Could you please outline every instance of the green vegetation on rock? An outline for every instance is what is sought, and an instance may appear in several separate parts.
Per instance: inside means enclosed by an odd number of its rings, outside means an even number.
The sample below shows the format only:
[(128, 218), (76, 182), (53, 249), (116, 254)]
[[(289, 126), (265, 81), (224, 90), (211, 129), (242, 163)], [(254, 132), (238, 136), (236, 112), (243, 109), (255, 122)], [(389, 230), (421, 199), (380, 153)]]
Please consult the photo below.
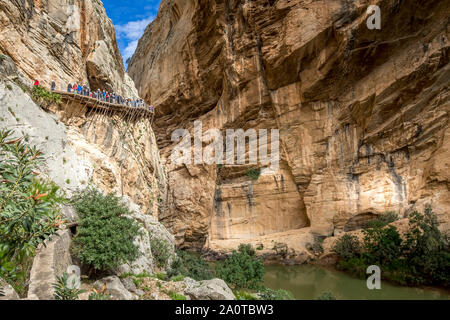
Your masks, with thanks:
[(166, 240), (154, 237), (150, 239), (152, 254), (155, 260), (156, 264), (159, 268), (165, 268), (171, 256), (171, 254), (169, 248), (169, 244)]
[(259, 289), (262, 287), (264, 272), (264, 266), (261, 258), (257, 257), (254, 249), (249, 245), (241, 244), (238, 249), (238, 251), (234, 251), (224, 262), (224, 263), (218, 266), (217, 271), (217, 276), (225, 281), (230, 285), (237, 288)]
[(291, 292), (282, 289), (276, 290), (274, 290), (269, 288), (265, 288), (258, 293), (261, 300), (295, 300)]
[(34, 86), (32, 92), (32, 98), (38, 101), (36, 102), (49, 104), (51, 103), (60, 104), (62, 99), (60, 95), (56, 93), (48, 91), (44, 88), (40, 86)]
[(251, 168), (247, 170), (246, 171), (246, 176), (247, 176), (253, 180), (256, 181), (258, 180), (261, 174), (261, 169), (259, 168)]
[(43, 155), (36, 147), (28, 145), (23, 138), (13, 138), (13, 131), (1, 129), (0, 134), (0, 247), (0, 277), (3, 278), (15, 288), (19, 294), (24, 294), (29, 270), (37, 246), (52, 236), (57, 230), (61, 222), (59, 206), (64, 200), (63, 194), (59, 191), (59, 187), (50, 181), (39, 179), (39, 168), (45, 164)]
[(128, 208), (120, 202), (119, 198), (111, 194), (106, 196), (94, 189), (89, 188), (84, 191), (77, 194), (73, 199), (74, 206), (80, 218), (78, 232), (74, 240), (73, 253), (84, 263), (90, 266), (95, 270), (99, 270), (104, 271), (114, 269), (127, 262), (132, 262), (138, 258), (140, 253), (137, 247), (134, 243), (135, 238), (139, 235), (139, 227), (136, 221), (127, 217), (130, 213)]
[(209, 280), (213, 278), (214, 273), (212, 269), (206, 261), (202, 257), (186, 251), (177, 250), (177, 256), (172, 263), (171, 268), (168, 274), (169, 277), (173, 277), (179, 275), (191, 278), (198, 281), (205, 280)]
[(403, 238), (399, 233), (396, 227), (387, 224), (390, 219), (373, 223), (363, 231), (364, 238), (361, 244), (355, 236), (345, 235), (335, 243), (333, 250), (339, 257), (338, 268), (352, 273), (361, 277), (365, 277), (367, 267), (371, 265), (377, 265), (383, 270), (382, 274), (384, 278), (403, 285), (434, 285), (450, 287), (450, 243), (448, 237), (439, 232), (437, 219), (430, 206), (426, 207), (424, 214), (415, 212), (410, 215), (408, 230)]

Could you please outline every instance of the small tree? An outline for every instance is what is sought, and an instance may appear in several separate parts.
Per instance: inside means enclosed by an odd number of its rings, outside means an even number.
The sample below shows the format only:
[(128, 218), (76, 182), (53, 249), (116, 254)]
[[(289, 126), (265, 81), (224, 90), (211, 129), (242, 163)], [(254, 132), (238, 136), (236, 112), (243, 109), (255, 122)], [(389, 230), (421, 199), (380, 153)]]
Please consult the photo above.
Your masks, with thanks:
[(82, 262), (88, 264), (95, 270), (104, 271), (114, 269), (126, 262), (131, 262), (138, 258), (140, 253), (137, 247), (134, 243), (134, 240), (139, 233), (139, 226), (135, 221), (125, 216), (130, 213), (128, 209), (121, 203), (119, 198), (113, 195), (103, 195), (99, 191), (92, 189), (88, 189), (75, 196), (73, 200), (75, 208), (79, 214), (80, 220), (78, 232), (74, 240), (74, 252)]
[(263, 277), (265, 272), (263, 263), (261, 258), (257, 257), (255, 251), (251, 245), (247, 245), (241, 244), (238, 249), (238, 251), (234, 251), (224, 262), (223, 265), (219, 266), (217, 270), (217, 276), (237, 288), (242, 288), (257, 289), (261, 288), (263, 281)]
[(187, 251), (177, 250), (177, 256), (172, 263), (171, 268), (167, 276), (171, 277), (181, 275), (192, 278), (198, 281), (204, 280), (208, 280), (213, 278), (213, 271), (207, 262), (203, 258)]
[(403, 249), (409, 266), (414, 266), (413, 270), (415, 280), (424, 283), (437, 284), (439, 285), (450, 286), (450, 247), (448, 237), (442, 234), (438, 228), (439, 223), (436, 216), (433, 212), (431, 206), (427, 206), (423, 215), (417, 212), (410, 214), (409, 230), (406, 235), (406, 241)]
[(169, 244), (166, 240), (153, 237), (150, 241), (152, 253), (158, 267), (160, 268), (164, 268), (167, 264), (171, 256), (171, 254), (169, 248)]
[(339, 258), (347, 260), (355, 257), (359, 255), (361, 251), (361, 247), (358, 239), (356, 236), (349, 234), (345, 234), (337, 240), (332, 249), (333, 252), (337, 254)]
[(365, 259), (368, 264), (389, 265), (395, 261), (398, 260), (402, 252), (402, 239), (397, 229), (393, 226), (390, 226), (369, 228), (363, 230), (364, 236), (364, 251)]

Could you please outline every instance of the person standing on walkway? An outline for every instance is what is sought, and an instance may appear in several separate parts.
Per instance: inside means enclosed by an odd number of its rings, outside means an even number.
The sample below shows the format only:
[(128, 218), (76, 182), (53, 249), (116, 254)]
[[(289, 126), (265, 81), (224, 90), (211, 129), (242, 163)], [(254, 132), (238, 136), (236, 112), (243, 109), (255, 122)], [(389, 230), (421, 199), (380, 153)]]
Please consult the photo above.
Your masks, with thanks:
[(39, 86), (39, 84), (40, 84), (38, 79), (35, 79), (34, 86)]
[(72, 85), (69, 83), (67, 87), (67, 92), (70, 93), (72, 89)]
[(52, 92), (55, 91), (56, 84), (54, 80), (52, 80), (51, 85), (51, 90)]
[(82, 86), (79, 84), (77, 88), (77, 91), (80, 96), (82, 91)]
[(75, 81), (72, 87), (73, 93), (76, 93), (77, 89), (77, 85)]

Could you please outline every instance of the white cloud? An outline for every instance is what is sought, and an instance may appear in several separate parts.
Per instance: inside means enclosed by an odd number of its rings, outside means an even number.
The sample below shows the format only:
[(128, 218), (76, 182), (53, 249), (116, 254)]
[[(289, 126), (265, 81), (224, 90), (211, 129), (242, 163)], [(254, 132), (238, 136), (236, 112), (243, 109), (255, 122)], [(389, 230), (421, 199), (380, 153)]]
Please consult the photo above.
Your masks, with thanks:
[(118, 39), (123, 41), (127, 43), (127, 46), (122, 53), (124, 57), (124, 61), (131, 57), (134, 53), (137, 47), (138, 41), (140, 39), (149, 23), (153, 21), (155, 17), (153, 16), (149, 16), (151, 17), (140, 20), (135, 21), (131, 21), (125, 24), (120, 25), (116, 25), (115, 27), (117, 34)]
[(136, 50), (138, 44), (138, 40), (134, 40), (134, 41), (129, 42), (126, 48), (125, 48), (123, 53), (124, 57), (125, 60), (133, 56), (133, 55)]

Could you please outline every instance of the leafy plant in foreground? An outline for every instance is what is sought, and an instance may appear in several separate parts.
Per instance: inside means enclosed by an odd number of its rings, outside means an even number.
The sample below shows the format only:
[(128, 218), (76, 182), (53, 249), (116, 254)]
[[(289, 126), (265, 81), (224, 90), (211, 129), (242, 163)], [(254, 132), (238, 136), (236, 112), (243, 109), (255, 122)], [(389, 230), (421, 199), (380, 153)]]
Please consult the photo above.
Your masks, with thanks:
[(58, 187), (49, 181), (39, 180), (39, 168), (45, 163), (42, 154), (36, 147), (28, 145), (23, 138), (12, 138), (13, 131), (1, 129), (0, 134), (0, 276), (11, 283), (25, 282), (28, 267), (26, 262), (32, 257), (37, 246), (51, 237), (62, 223), (59, 210), (59, 205), (63, 200)]
[(55, 300), (77, 300), (80, 294), (86, 292), (85, 290), (76, 288), (75, 289), (74, 284), (68, 283), (69, 279), (67, 273), (63, 273), (62, 277), (57, 277), (57, 282), (53, 284), (54, 292), (54, 296)]

